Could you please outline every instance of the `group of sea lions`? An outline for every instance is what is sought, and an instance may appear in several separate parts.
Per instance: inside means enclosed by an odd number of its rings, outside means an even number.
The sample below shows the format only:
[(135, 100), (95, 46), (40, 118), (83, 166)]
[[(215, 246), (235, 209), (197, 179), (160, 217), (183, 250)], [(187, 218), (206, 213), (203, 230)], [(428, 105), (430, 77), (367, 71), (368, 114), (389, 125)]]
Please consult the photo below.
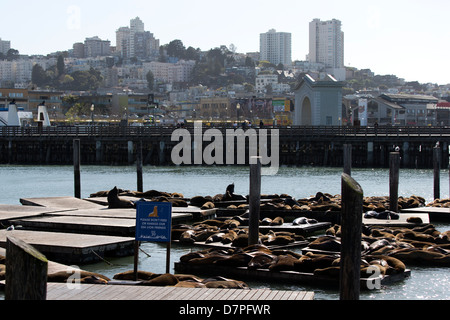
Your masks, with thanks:
[[(248, 285), (245, 282), (218, 276), (204, 279), (193, 275), (183, 274), (172, 274), (168, 273), (164, 274), (158, 274), (150, 272), (138, 271), (138, 285), (147, 286), (171, 286), (178, 287), (201, 288), (216, 288), (239, 289), (249, 289)], [(116, 280), (134, 281), (134, 271), (127, 271), (125, 272), (116, 274), (112, 279)]]
[[(437, 231), (431, 223), (423, 226), (417, 226), (413, 228), (372, 226), (363, 227), (361, 248), (363, 256), (368, 255), (382, 255), (399, 259), (406, 264), (440, 266), (450, 266), (450, 231), (443, 232)], [(325, 251), (340, 252), (340, 225), (335, 225), (326, 231), (326, 235), (319, 237), (310, 243), (308, 247), (310, 249)]]
[[(223, 277), (212, 277), (205, 279), (203, 279), (193, 275), (179, 274), (159, 274), (142, 271), (138, 271), (138, 281), (137, 285), (146, 286), (168, 286), (183, 287), (208, 288), (249, 289), (248, 285), (244, 282), (232, 279), (228, 279)], [(108, 284), (111, 280), (111, 279), (101, 274), (81, 270), (77, 270), (77, 277), (74, 277), (74, 273), (64, 271), (48, 274), (47, 281), (51, 283), (73, 283), (76, 281), (82, 284)], [(123, 280), (134, 281), (134, 271), (126, 271), (126, 272), (115, 274), (113, 277), (114, 280)], [(5, 279), (6, 266), (5, 268), (6, 257), (0, 255), (0, 281)]]
[[(187, 199), (180, 193), (172, 193), (154, 190), (143, 192), (134, 191), (119, 189), (116, 187), (109, 191), (100, 191), (90, 195), (91, 198), (100, 197), (107, 197), (109, 208), (113, 209), (120, 208), (131, 208), (135, 207), (135, 203), (140, 200), (162, 202), (171, 202), (174, 207), (186, 207), (190, 205), (206, 209), (216, 208), (219, 203), (235, 202), (226, 206), (230, 209), (248, 209), (248, 196), (235, 194), (235, 185), (232, 183), (226, 187), (225, 193), (221, 194), (201, 196), (200, 195)], [(290, 195), (286, 194), (261, 194), (261, 210), (293, 210), (304, 211), (337, 212), (341, 211), (341, 195), (332, 195), (327, 193), (317, 192), (316, 195), (306, 198), (296, 199)], [(371, 197), (364, 197), (363, 202), (363, 206), (364, 212), (370, 211), (379, 212), (383, 212), (389, 210), (389, 196), (375, 196)], [(413, 195), (409, 197), (399, 197), (398, 202), (398, 208), (402, 209), (415, 208), (425, 206), (425, 198)], [(442, 206), (450, 206), (450, 201), (440, 200), (439, 203)], [(129, 197), (136, 198), (136, 202), (120, 198), (123, 197)]]
[[(219, 249), (213, 248), (195, 252), (188, 253), (180, 258), (180, 262), (186, 264), (212, 266), (241, 267), (245, 267), (250, 270), (265, 269), (272, 272), (287, 271), (293, 271), (310, 274), (334, 277), (339, 276), (340, 268), (340, 261), (339, 254), (325, 254), (309, 252), (305, 254), (301, 254), (288, 250), (271, 250), (263, 245), (254, 245), (243, 248)], [(376, 265), (380, 267), (380, 273), (384, 275), (400, 273), (404, 272), (406, 268), (404, 264), (396, 258), (390, 257), (370, 255), (361, 260), (361, 275), (364, 279), (368, 277), (367, 269), (372, 265)]]
[[(248, 228), (239, 228), (242, 221), (237, 217), (226, 220), (221, 220), (213, 219), (195, 223), (191, 225), (181, 224), (172, 226), (172, 240), (178, 240), (180, 243), (191, 244), (203, 242), (206, 244), (213, 244), (215, 243), (225, 245), (229, 244), (234, 247), (244, 247), (248, 245)], [(268, 246), (277, 245), (286, 245), (298, 241), (305, 241), (304, 237), (294, 233), (281, 231), (275, 232), (271, 230), (266, 234), (260, 234), (260, 239), (261, 243)], [(280, 219), (278, 223), (283, 223), (283, 219), (281, 217)]]

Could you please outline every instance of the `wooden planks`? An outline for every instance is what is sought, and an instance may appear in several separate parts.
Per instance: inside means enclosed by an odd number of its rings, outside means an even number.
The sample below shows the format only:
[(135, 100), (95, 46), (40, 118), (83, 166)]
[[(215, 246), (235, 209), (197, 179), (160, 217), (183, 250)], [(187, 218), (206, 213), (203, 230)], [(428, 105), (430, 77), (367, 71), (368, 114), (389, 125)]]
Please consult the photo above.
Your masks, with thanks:
[(9, 234), (28, 243), (33, 246), (42, 253), (50, 260), (61, 263), (68, 264), (82, 264), (94, 262), (101, 260), (99, 257), (108, 256), (128, 256), (133, 254), (134, 250), (134, 238), (126, 237), (119, 237), (77, 234), (49, 232), (16, 230), (12, 231), (0, 230), (0, 246), (4, 247), (6, 243), (6, 238)]
[(80, 233), (101, 235), (122, 236), (130, 237), (135, 235), (135, 220), (131, 219), (106, 218), (75, 216), (51, 216), (47, 217), (42, 217), (17, 220), (17, 223), (20, 224), (26, 228), (36, 230), (75, 233)]
[(63, 208), (88, 209), (92, 209), (104, 207), (102, 205), (83, 200), (73, 197), (44, 197), (42, 198), (24, 198), (20, 199), (21, 204), (31, 206), (37, 206), (57, 208)]
[(41, 216), (45, 214), (57, 213), (61, 213), (65, 211), (70, 211), (74, 209), (55, 208), (43, 207), (28, 206), (18, 205), (0, 205), (0, 221), (4, 224), (8, 223), (16, 219), (34, 217)]
[(71, 288), (65, 284), (55, 283), (48, 283), (47, 292), (47, 300), (152, 300), (169, 301), (173, 300), (194, 301), (201, 301), (205, 300), (212, 301), (236, 301), (243, 300), (247, 301), (252, 300), (256, 301), (295, 300), (314, 300), (314, 292), (259, 289), (250, 289), (252, 290), (241, 289), (192, 288), (164, 287), (130, 286), (126, 285), (94, 285), (84, 284), (77, 287), (74, 286)]

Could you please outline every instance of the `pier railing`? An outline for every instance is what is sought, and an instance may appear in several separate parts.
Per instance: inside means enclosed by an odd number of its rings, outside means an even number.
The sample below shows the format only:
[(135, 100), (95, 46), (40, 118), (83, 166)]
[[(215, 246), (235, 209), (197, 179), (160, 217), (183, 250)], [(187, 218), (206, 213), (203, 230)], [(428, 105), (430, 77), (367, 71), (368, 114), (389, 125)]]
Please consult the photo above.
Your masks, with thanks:
[[(9, 138), (16, 137), (20, 138), (33, 137), (50, 137), (54, 138), (63, 137), (69, 138), (92, 137), (90, 138), (101, 137), (130, 138), (149, 137), (169, 137), (178, 128), (171, 126), (140, 127), (130, 126), (101, 126), (93, 125), (91, 126), (54, 126), (42, 128), (36, 127), (0, 127), (0, 133), (3, 138)], [(414, 126), (393, 126), (367, 127), (343, 126), (279, 126), (275, 127), (267, 126), (263, 129), (278, 129), (280, 136), (289, 136), (296, 137), (300, 136), (311, 137), (339, 137), (392, 136), (443, 137), (450, 138), (450, 127)], [(225, 134), (227, 129), (237, 129), (232, 127), (214, 127), (214, 129), (219, 129)], [(191, 125), (185, 128), (193, 133), (194, 129)], [(203, 126), (203, 132), (211, 127)]]

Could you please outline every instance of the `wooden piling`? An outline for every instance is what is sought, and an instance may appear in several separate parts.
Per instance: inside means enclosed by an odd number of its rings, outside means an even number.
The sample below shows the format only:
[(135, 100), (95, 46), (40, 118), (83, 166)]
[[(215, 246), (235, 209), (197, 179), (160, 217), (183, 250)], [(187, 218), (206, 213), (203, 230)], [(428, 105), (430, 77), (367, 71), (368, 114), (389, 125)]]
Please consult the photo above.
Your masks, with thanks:
[(249, 232), (248, 241), (249, 245), (259, 244), (259, 224), (260, 210), (261, 176), (261, 157), (251, 157), (250, 164), (250, 182), (249, 205)]
[(38, 252), (35, 248), (21, 240), (13, 237), (7, 237), (6, 250), (7, 257), (6, 262), (5, 289), (5, 300), (46, 300), (47, 288), (47, 284), (48, 262), (45, 256)]
[(81, 153), (80, 148), (81, 148), (79, 139), (75, 139), (74, 141), (73, 139), (73, 153), (74, 175), (74, 196), (77, 198), (81, 199), (81, 176), (80, 171)]
[(142, 141), (139, 141), (137, 147), (137, 158), (136, 162), (137, 170), (137, 191), (142, 192), (143, 192), (143, 162), (142, 145)]
[(340, 300), (359, 300), (360, 290), (360, 275), (361, 253), (361, 235), (362, 225), (363, 203), (363, 191), (360, 185), (352, 178), (347, 174), (343, 172), (341, 180), (342, 203), (341, 220), (341, 246), (340, 269)]
[(439, 146), (435, 146), (433, 149), (433, 163), (434, 183), (434, 199), (440, 199), (440, 165), (441, 159), (440, 161), (441, 155), (441, 151)]
[(390, 152), (390, 158), (389, 162), (390, 166), (389, 179), (389, 209), (394, 212), (398, 212), (398, 194), (399, 176), (400, 156), (400, 152)]

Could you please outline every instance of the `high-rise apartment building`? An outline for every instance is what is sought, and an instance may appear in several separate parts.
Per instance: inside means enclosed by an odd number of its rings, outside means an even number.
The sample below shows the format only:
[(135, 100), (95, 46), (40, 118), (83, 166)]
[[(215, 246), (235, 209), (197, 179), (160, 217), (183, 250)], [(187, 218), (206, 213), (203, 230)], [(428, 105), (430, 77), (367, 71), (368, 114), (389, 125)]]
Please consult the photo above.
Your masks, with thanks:
[(335, 19), (327, 21), (322, 21), (319, 19), (314, 19), (309, 26), (309, 61), (315, 63), (323, 63), (328, 68), (344, 68), (344, 34), (341, 30), (341, 21)]
[(292, 65), (292, 48), (291, 33), (280, 32), (276, 32), (274, 28), (265, 33), (260, 34), (260, 59), (268, 61), (276, 65), (280, 64), (287, 65)]
[(145, 59), (157, 55), (159, 51), (159, 40), (155, 39), (152, 33), (145, 31), (144, 23), (143, 23), (138, 16), (134, 19), (130, 20), (130, 27), (121, 27), (116, 32), (116, 51), (120, 53), (123, 58), (131, 58), (136, 57)]
[(110, 40), (102, 40), (98, 37), (97, 36), (90, 38), (86, 38), (84, 45), (85, 53), (85, 57), (90, 57), (107, 56), (111, 54), (110, 44)]
[(11, 48), (11, 42), (9, 41), (2, 40), (0, 37), (0, 53), (3, 53), (5, 56)]

